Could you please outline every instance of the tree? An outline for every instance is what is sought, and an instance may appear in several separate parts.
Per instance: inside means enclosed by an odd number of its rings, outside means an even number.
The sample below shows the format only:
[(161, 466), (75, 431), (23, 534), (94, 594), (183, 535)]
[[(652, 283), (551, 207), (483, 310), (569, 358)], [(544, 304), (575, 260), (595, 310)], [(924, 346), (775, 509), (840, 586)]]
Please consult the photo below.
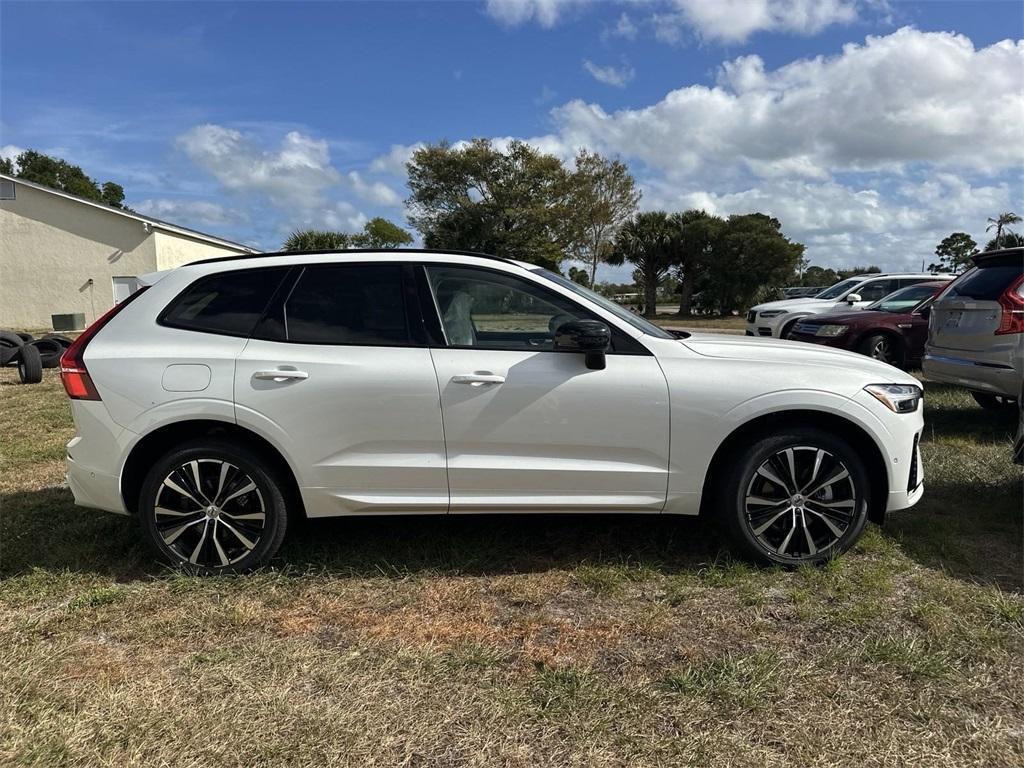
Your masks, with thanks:
[(15, 176), (15, 171), (14, 164), (10, 158), (0, 157), (0, 173), (10, 176)]
[(673, 265), (679, 246), (679, 230), (665, 211), (654, 211), (637, 214), (621, 226), (614, 241), (613, 247), (607, 258), (608, 264), (619, 265), (627, 261), (636, 267), (635, 278), (642, 287), (644, 297), (643, 308), (645, 317), (654, 317), (656, 313), (657, 286)]
[(309, 229), (293, 231), (287, 238), (282, 246), (283, 250), (292, 251), (340, 250), (348, 248), (351, 242), (351, 236), (342, 232)]
[(675, 244), (678, 246), (674, 257), (676, 275), (680, 282), (679, 289), (680, 301), (678, 313), (684, 316), (692, 315), (692, 297), (699, 275), (706, 267), (713, 253), (714, 244), (725, 224), (724, 220), (719, 217), (711, 215), (702, 210), (689, 210), (684, 212), (672, 214), (670, 218), (671, 223), (677, 230)]
[(986, 220), (990, 223), (986, 228), (986, 232), (995, 228), (996, 232), (994, 240), (997, 248), (1002, 247), (1004, 229), (1009, 232), (1008, 226), (1021, 222), (1023, 218), (1012, 212), (1004, 212), (995, 217), (990, 217)]
[(377, 217), (365, 223), (361, 232), (353, 233), (309, 229), (294, 231), (283, 243), (283, 250), (342, 250), (352, 248), (395, 248), (412, 243), (413, 239), (409, 232), (390, 221), (381, 217)]
[(840, 281), (838, 274), (835, 270), (812, 265), (807, 267), (803, 275), (801, 285), (813, 287), (816, 286), (830, 286)]
[(987, 251), (996, 250), (1001, 248), (1024, 247), (1024, 236), (1018, 233), (1012, 232), (1004, 232), (1000, 242), (995, 237), (987, 243), (985, 249)]
[(750, 306), (757, 296), (780, 287), (792, 276), (798, 260), (804, 253), (804, 245), (791, 241), (782, 234), (780, 221), (761, 213), (729, 216), (712, 245), (707, 267), (698, 278), (697, 287), (701, 292), (701, 306), (724, 315)]
[(407, 166), (411, 193), (407, 201), (411, 211), (410, 222), (423, 234), (426, 247), (483, 251), (556, 269), (570, 247), (579, 238), (579, 225), (571, 206), (573, 180), (558, 158), (545, 154), (520, 141), (511, 141), (503, 152), (486, 139), (476, 139), (457, 149), (445, 142), (417, 149)]
[(881, 273), (881, 269), (874, 265), (870, 265), (866, 266), (855, 266), (851, 268), (843, 269), (838, 269), (837, 274), (838, 280), (844, 280), (850, 277), (867, 274), (877, 273)]
[(571, 266), (568, 271), (568, 275), (569, 279), (576, 283), (585, 287), (590, 287), (591, 285), (590, 278), (586, 270)]
[(107, 181), (101, 186), (101, 198), (106, 204), (116, 208), (124, 208), (124, 202), (125, 196), (123, 187), (115, 182)]
[(118, 184), (109, 180), (100, 186), (83, 171), (80, 166), (73, 165), (62, 159), (52, 157), (30, 149), (19, 154), (14, 163), (8, 160), (0, 167), (0, 171), (25, 180), (119, 208), (124, 208), (124, 189)]
[(366, 248), (395, 248), (412, 244), (413, 238), (410, 233), (396, 224), (382, 217), (376, 217), (365, 223), (363, 232), (350, 236), (351, 246)]
[(966, 232), (954, 232), (941, 241), (934, 251), (939, 261), (928, 265), (928, 271), (933, 273), (944, 272), (959, 273), (971, 265), (971, 257), (978, 253), (977, 244)]
[(580, 229), (578, 239), (571, 245), (572, 255), (589, 266), (589, 284), (595, 283), (597, 265), (606, 259), (611, 249), (616, 231), (634, 212), (642, 193), (636, 189), (635, 181), (625, 164), (582, 149), (575, 158), (575, 171), (571, 173), (572, 216), (578, 221)]

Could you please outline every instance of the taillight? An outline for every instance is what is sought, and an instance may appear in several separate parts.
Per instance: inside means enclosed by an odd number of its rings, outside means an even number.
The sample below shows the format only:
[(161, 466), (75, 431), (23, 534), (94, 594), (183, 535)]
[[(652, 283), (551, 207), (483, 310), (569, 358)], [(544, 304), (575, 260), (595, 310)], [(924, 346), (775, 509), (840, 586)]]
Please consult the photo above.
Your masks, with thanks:
[(997, 300), (1002, 309), (1000, 324), (995, 333), (996, 335), (1024, 333), (1024, 274), (1009, 286)]
[(122, 302), (114, 306), (90, 325), (73, 341), (60, 358), (60, 373), (63, 385), (69, 398), (80, 400), (101, 400), (100, 396), (89, 374), (84, 361), (84, 353), (87, 345), (98, 332), (119, 312), (145, 291), (148, 286), (142, 286)]

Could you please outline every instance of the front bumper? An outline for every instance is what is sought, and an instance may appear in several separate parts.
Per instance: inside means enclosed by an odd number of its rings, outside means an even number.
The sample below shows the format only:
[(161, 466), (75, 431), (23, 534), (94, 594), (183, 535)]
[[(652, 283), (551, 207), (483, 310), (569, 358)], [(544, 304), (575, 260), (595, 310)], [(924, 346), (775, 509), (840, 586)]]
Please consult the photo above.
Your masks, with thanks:
[(937, 354), (930, 352), (924, 358), (922, 365), (924, 375), (928, 380), (961, 386), (973, 391), (995, 394), (1015, 398), (1019, 396), (1021, 385), (1021, 373), (1009, 365), (983, 362), (958, 356)]
[(756, 315), (753, 320), (750, 312), (748, 312), (745, 333), (746, 336), (769, 337), (780, 338), (783, 325), (785, 320), (789, 319), (788, 314), (784, 314), (777, 317), (767, 318), (762, 318)]

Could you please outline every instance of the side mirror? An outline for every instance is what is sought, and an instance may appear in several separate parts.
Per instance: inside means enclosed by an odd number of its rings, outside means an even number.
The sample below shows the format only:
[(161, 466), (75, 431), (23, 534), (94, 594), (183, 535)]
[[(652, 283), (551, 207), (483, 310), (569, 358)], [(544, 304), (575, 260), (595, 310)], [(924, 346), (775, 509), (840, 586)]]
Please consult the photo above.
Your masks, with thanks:
[(852, 304), (857, 303), (862, 301), (860, 294), (852, 293), (846, 297), (846, 302), (852, 305)]
[(920, 310), (918, 314), (921, 318), (926, 320), (930, 317), (931, 311), (931, 306), (927, 306)]
[(575, 320), (564, 323), (557, 328), (554, 335), (554, 349), (559, 351), (584, 352), (586, 368), (594, 370), (603, 370), (606, 366), (605, 355), (611, 343), (611, 332), (607, 325), (595, 320)]

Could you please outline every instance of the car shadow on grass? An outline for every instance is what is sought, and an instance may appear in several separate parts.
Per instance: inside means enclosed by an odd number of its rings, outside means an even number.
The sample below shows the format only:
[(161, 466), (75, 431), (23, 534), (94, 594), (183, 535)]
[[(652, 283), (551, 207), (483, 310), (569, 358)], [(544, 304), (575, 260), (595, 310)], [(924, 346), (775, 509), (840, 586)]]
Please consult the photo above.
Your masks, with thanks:
[[(320, 572), (355, 577), (404, 576), (422, 572), (473, 575), (493, 575), (534, 572), (588, 565), (627, 565), (669, 573), (694, 570), (731, 559), (714, 526), (702, 520), (648, 515), (514, 515), (466, 516), (381, 516), (292, 521), (286, 542), (273, 566), (299, 572)], [(42, 490), (10, 493), (0, 497), (0, 578), (39, 569), (103, 574), (121, 582), (158, 576), (169, 572), (155, 561), (133, 519), (75, 506), (68, 488), (50, 488)]]

